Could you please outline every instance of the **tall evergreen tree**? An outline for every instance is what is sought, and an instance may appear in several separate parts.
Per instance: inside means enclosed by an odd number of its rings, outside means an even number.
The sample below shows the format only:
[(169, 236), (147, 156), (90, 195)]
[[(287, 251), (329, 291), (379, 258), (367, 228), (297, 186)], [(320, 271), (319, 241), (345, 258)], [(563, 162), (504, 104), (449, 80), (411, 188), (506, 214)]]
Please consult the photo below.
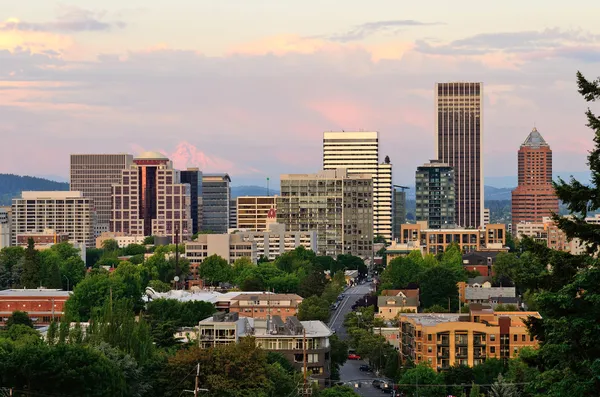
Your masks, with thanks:
[(40, 263), (38, 253), (35, 249), (34, 245), (34, 241), (31, 237), (28, 240), (28, 245), (25, 254), (23, 266), (23, 271), (21, 275), (21, 286), (25, 288), (33, 289), (40, 286), (41, 278), (41, 274)]

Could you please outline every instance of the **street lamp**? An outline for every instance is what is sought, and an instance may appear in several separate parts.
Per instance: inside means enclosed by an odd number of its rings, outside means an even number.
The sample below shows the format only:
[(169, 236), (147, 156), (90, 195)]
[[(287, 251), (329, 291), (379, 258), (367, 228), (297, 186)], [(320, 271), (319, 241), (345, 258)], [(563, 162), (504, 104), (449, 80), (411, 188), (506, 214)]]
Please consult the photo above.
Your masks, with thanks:
[(70, 291), (69, 284), (70, 281), (69, 278), (65, 275), (62, 276), (66, 279), (67, 283), (67, 291)]

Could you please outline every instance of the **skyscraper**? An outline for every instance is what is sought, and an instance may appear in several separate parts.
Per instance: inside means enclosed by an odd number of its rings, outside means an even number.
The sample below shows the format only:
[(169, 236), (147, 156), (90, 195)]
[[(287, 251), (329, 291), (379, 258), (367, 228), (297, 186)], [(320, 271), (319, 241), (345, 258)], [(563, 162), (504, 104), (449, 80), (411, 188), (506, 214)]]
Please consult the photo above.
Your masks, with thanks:
[(552, 151), (550, 147), (535, 127), (520, 147), (518, 154), (518, 186), (512, 193), (512, 217), (513, 231), (517, 230), (516, 225), (522, 222), (530, 222), (541, 223), (544, 217), (550, 216), (552, 212), (558, 212), (559, 203), (552, 184)]
[(390, 242), (392, 238), (392, 165), (387, 155), (383, 163), (379, 163), (379, 147), (378, 132), (346, 132), (324, 132), (323, 143), (323, 170), (333, 170), (341, 168), (347, 168), (349, 174), (368, 174), (372, 176), (373, 182), (373, 218), (374, 236), (381, 236)]
[(393, 205), (393, 238), (395, 239), (399, 238), (400, 234), (400, 226), (406, 222), (406, 193), (403, 188), (394, 188)]
[(121, 171), (130, 167), (134, 156), (127, 154), (72, 154), (70, 157), (70, 191), (81, 191), (85, 197), (92, 198), (95, 209), (97, 218), (96, 220), (94, 234), (98, 237), (101, 233), (109, 231), (111, 215), (111, 199), (112, 185), (120, 183), (121, 177)]
[(159, 153), (153, 152), (146, 152), (133, 159), (134, 164), (128, 170), (123, 170), (120, 183), (112, 186), (112, 208), (111, 231), (136, 236), (164, 236), (174, 238), (178, 232), (182, 242), (188, 240), (192, 234), (192, 224), (190, 204), (190, 185), (180, 183), (180, 172), (174, 169), (170, 160)]
[(230, 204), (231, 192), (230, 186), (231, 180), (228, 174), (204, 174), (202, 181), (202, 231), (210, 231), (214, 233), (226, 233), (229, 227), (230, 217), (230, 213), (229, 208)]
[(416, 221), (426, 221), (429, 229), (438, 229), (451, 227), (455, 227), (455, 198), (454, 191), (455, 187), (454, 170), (446, 164), (435, 161), (431, 162), (418, 167), (416, 173)]
[(192, 233), (195, 234), (199, 232), (201, 224), (200, 203), (200, 199), (202, 191), (202, 172), (197, 168), (191, 168), (180, 172), (181, 179), (181, 183), (190, 185), (190, 203), (192, 222)]
[(484, 198), (483, 149), (483, 83), (463, 82), (452, 82), (450, 83), (436, 83), (435, 96), (437, 121), (436, 126), (436, 149), (437, 159), (453, 168), (455, 173), (456, 224), (463, 227), (480, 228), (483, 224)]

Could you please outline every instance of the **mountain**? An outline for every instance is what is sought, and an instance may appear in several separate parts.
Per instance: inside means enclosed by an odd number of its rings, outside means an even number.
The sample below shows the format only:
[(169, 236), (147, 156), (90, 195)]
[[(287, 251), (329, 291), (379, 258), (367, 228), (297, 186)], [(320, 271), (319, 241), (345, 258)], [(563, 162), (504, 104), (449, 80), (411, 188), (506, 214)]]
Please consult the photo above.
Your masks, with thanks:
[[(263, 196), (267, 195), (267, 191), (266, 187), (258, 186), (250, 185), (252, 186), (231, 186), (231, 194), (232, 198), (236, 198), (242, 196)], [(279, 191), (275, 189), (271, 188), (269, 191), (269, 195), (273, 196), (274, 195), (279, 195)]]
[(511, 200), (511, 193), (514, 187), (504, 188), (498, 188), (490, 186), (484, 186), (484, 197), (485, 201), (492, 200)]
[(22, 191), (69, 191), (69, 183), (57, 182), (37, 177), (21, 176), (10, 174), (0, 174), (0, 205), (10, 205), (12, 201), (12, 198), (18, 197)]

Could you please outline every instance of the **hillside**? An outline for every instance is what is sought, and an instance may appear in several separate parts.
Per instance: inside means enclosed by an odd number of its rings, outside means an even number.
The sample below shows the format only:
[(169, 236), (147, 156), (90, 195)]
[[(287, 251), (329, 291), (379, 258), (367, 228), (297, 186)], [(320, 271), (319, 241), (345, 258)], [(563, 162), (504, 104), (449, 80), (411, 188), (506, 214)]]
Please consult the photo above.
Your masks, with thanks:
[(22, 191), (65, 191), (69, 190), (69, 184), (67, 183), (57, 182), (37, 177), (21, 176), (10, 174), (0, 174), (0, 205), (10, 205), (13, 198), (18, 197)]
[[(267, 195), (267, 191), (266, 187), (256, 186), (231, 186), (231, 194), (232, 198), (235, 198), (243, 196), (262, 196)], [(272, 188), (270, 188), (269, 191), (269, 196), (279, 195), (279, 190)]]

